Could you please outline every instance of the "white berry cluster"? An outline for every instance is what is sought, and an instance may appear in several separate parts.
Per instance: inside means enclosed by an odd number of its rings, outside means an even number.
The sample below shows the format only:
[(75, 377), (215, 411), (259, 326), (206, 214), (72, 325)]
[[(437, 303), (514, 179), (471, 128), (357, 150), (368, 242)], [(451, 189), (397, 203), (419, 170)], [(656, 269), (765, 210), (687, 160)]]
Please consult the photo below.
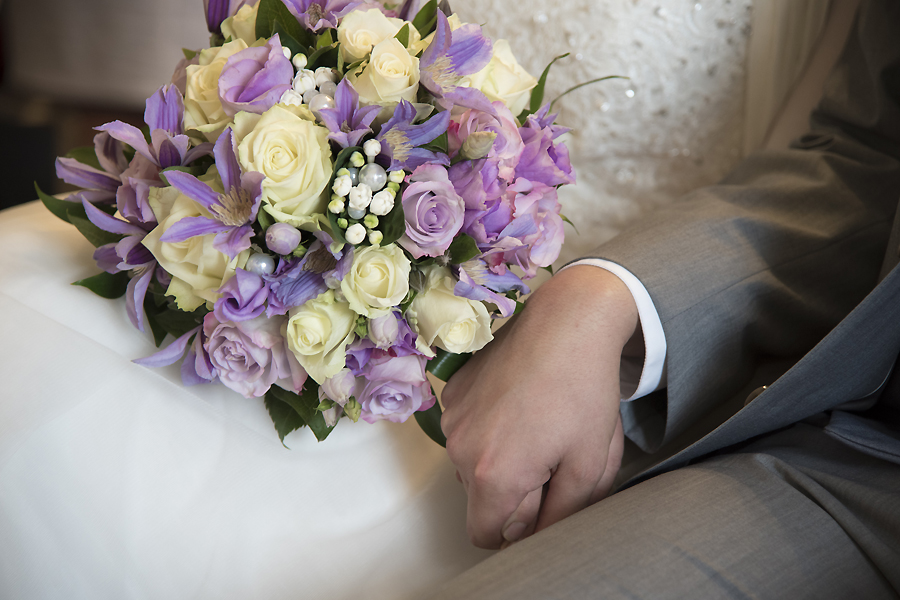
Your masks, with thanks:
[(304, 54), (298, 53), (291, 58), (289, 49), (283, 47), (284, 55), (290, 59), (296, 70), (292, 83), (292, 89), (286, 91), (280, 99), (280, 103), (295, 106), (306, 104), (312, 112), (318, 116), (318, 112), (323, 108), (335, 108), (334, 98), (337, 86), (338, 73), (329, 67), (319, 67), (314, 71), (306, 68), (308, 59)]
[(403, 170), (388, 171), (373, 161), (381, 152), (381, 145), (379, 141), (370, 138), (362, 147), (368, 159), (368, 163), (358, 150), (351, 155), (348, 166), (338, 170), (332, 188), (332, 197), (327, 210), (338, 216), (337, 225), (344, 230), (344, 236), (348, 243), (355, 245), (360, 244), (367, 238), (370, 244), (379, 245), (383, 239), (383, 234), (376, 229), (379, 223), (379, 218), (388, 214), (394, 207), (395, 199), (405, 175)]

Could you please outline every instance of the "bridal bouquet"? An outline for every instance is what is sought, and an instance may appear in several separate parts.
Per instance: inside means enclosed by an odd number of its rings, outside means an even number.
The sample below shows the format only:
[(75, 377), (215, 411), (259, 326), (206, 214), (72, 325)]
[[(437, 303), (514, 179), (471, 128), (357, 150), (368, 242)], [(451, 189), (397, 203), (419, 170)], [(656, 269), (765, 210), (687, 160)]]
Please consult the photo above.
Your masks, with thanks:
[(491, 318), (513, 314), (527, 288), (523, 282), (557, 259), (564, 234), (556, 187), (575, 182), (566, 147), (556, 140), (564, 131), (542, 103), (545, 72), (539, 81), (521, 69), (505, 41), (488, 41), (477, 24), (466, 24), (432, 0), (416, 12), (412, 1), (397, 6), (338, 0), (205, 0), (212, 47), (186, 53), (172, 80), (147, 99), (144, 130), (118, 121), (99, 126), (93, 148), (80, 148), (57, 160), (58, 177), (82, 189), (62, 201), (37, 190), (50, 210), (76, 227), (96, 248), (94, 256), (102, 274), (77, 282), (108, 298), (125, 296), (128, 316), (138, 330), (150, 329), (158, 347), (170, 334), (175, 340), (138, 364), (156, 367), (180, 362), (185, 385), (218, 382), (249, 398), (263, 397), (280, 437), (307, 424), (322, 441), (341, 418), (403, 422), (414, 414), (427, 432), (440, 443), (439, 410), (425, 371), (446, 379), (466, 356), (492, 341)]

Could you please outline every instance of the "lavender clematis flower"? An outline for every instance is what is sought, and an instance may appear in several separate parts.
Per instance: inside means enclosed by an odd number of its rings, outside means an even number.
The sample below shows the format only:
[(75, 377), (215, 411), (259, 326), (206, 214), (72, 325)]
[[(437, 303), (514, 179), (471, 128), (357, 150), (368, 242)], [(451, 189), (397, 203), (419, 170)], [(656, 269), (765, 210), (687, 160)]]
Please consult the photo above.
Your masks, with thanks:
[(217, 234), (213, 246), (231, 258), (250, 247), (250, 239), (253, 234), (252, 224), (256, 219), (261, 201), (263, 174), (251, 171), (242, 172), (236, 156), (233, 131), (228, 127), (216, 143), (214, 153), (217, 168), (223, 184), (224, 193), (219, 193), (192, 175), (178, 171), (167, 172), (167, 178), (171, 185), (203, 206), (212, 214), (212, 218), (202, 217), (186, 217), (171, 226), (159, 240), (163, 242), (180, 242), (199, 235)]
[(489, 39), (483, 36), (479, 25), (469, 24), (452, 31), (447, 18), (442, 11), (438, 11), (436, 28), (432, 42), (425, 50), (420, 60), (420, 81), (439, 101), (448, 110), (454, 106), (478, 109), (493, 115), (495, 111), (489, 99), (480, 91), (474, 88), (459, 87), (458, 84), (462, 77), (478, 72), (489, 63), (492, 53), (492, 45)]
[(361, 4), (363, 2), (352, 0), (282, 0), (288, 9), (306, 29), (315, 32), (328, 28), (336, 29), (340, 18)]
[(179, 337), (166, 347), (151, 356), (133, 360), (135, 364), (152, 368), (157, 368), (173, 364), (184, 356), (184, 361), (181, 369), (182, 381), (187, 386), (213, 382), (217, 379), (217, 375), (204, 346), (206, 338), (201, 326), (198, 326)]
[(556, 115), (548, 115), (550, 105), (545, 105), (539, 112), (529, 116), (525, 125), (518, 129), (525, 145), (515, 169), (515, 177), (541, 183), (552, 187), (575, 182), (575, 174), (570, 161), (567, 148), (564, 144), (555, 144), (553, 141), (569, 129), (552, 124)]
[(291, 81), (294, 75), (294, 69), (289, 59), (283, 53), (279, 35), (275, 34), (264, 46), (247, 48), (229, 57), (218, 80), (218, 92), (224, 112), (230, 117), (241, 111), (261, 114), (279, 102), (282, 95), (291, 88)]
[(393, 115), (383, 126), (377, 138), (382, 144), (383, 151), (391, 160), (390, 169), (403, 169), (411, 171), (425, 163), (445, 165), (449, 165), (449, 157), (442, 153), (438, 153), (419, 147), (430, 142), (448, 130), (450, 119), (449, 111), (440, 112), (421, 124), (413, 125), (412, 122), (416, 115), (416, 108), (410, 103), (402, 99), (396, 107)]
[(345, 78), (338, 84), (335, 95), (335, 108), (322, 108), (319, 113), (325, 125), (330, 131), (328, 138), (334, 141), (344, 148), (358, 145), (363, 136), (373, 131), (370, 126), (380, 111), (380, 106), (374, 105), (359, 108), (359, 96), (352, 84)]
[(468, 298), (473, 300), (489, 302), (495, 304), (504, 318), (510, 316), (515, 312), (516, 302), (501, 294), (513, 290), (525, 294), (529, 293), (530, 289), (523, 283), (521, 279), (510, 270), (506, 270), (505, 274), (498, 274), (491, 271), (486, 262), (477, 258), (453, 267), (454, 272), (459, 280), (454, 288), (454, 295)]

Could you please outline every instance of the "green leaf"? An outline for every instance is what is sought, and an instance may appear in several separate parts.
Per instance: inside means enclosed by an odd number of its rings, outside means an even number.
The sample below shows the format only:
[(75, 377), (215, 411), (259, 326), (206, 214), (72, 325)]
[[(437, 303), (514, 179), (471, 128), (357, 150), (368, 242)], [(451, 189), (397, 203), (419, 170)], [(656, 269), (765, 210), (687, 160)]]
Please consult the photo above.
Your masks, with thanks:
[(273, 29), (273, 35), (278, 34), (281, 44), (286, 47), (291, 51), (292, 56), (299, 53), (304, 54), (308, 53), (308, 48), (304, 46), (288, 32), (283, 27), (280, 22), (275, 22)]
[(129, 279), (125, 272), (119, 272), (114, 274), (104, 272), (75, 282), (71, 285), (77, 285), (85, 287), (99, 296), (109, 299), (116, 299), (122, 297), (126, 292)]
[(567, 223), (572, 226), (576, 233), (580, 235), (575, 225), (569, 218), (564, 215), (560, 214), (561, 219), (566, 223)]
[(190, 60), (191, 60), (200, 53), (199, 52), (199, 51), (192, 50), (187, 48), (182, 48), (183, 56), (184, 54), (185, 59)]
[(85, 216), (84, 207), (79, 203), (66, 200), (62, 200), (47, 194), (42, 191), (35, 181), (35, 189), (39, 198), (48, 210), (63, 221), (71, 223), (67, 211), (72, 210), (81, 216)]
[(316, 44), (315, 36), (304, 28), (290, 12), (282, 0), (260, 0), (257, 13), (256, 28), (256, 38), (269, 38), (276, 33), (276, 23), (280, 24), (281, 30), (301, 44), (307, 47), (312, 47)]
[(565, 53), (554, 58), (547, 66), (544, 70), (531, 94), (530, 100), (529, 113), (534, 113), (538, 111), (543, 103), (544, 91), (548, 74), (552, 65), (557, 61), (565, 57), (569, 56), (569, 53)]
[(330, 427), (325, 423), (324, 416), (321, 412), (316, 412), (313, 418), (308, 423), (308, 425), (319, 442), (324, 441), (333, 430), (334, 426)]
[(155, 316), (156, 322), (169, 334), (177, 338), (194, 328), (203, 321), (203, 317), (209, 312), (204, 306), (190, 313), (174, 308), (169, 308), (159, 313)]
[(440, 152), (445, 154), (449, 154), (449, 142), (447, 133), (446, 131), (433, 140), (422, 146), (424, 148), (434, 152)]
[(97, 247), (112, 243), (116, 243), (121, 240), (124, 236), (108, 232), (101, 229), (95, 225), (85, 216), (79, 216), (79, 210), (84, 215), (84, 208), (78, 205), (76, 210), (71, 208), (67, 213), (68, 219), (91, 244)]
[(418, 12), (412, 22), (413, 26), (415, 26), (423, 38), (433, 32), (435, 28), (437, 19), (437, 0), (429, 0)]
[(472, 357), (471, 353), (467, 353), (459, 354), (450, 352), (437, 348), (435, 357), (428, 361), (426, 369), (439, 379), (446, 382), (456, 372)]
[(273, 217), (264, 209), (258, 210), (258, 216), (257, 220), (263, 233), (275, 222)]
[(418, 411), (413, 414), (421, 429), (434, 441), (442, 447), (446, 447), (446, 439), (440, 426), (441, 410), (439, 403), (435, 401), (434, 405), (430, 408), (424, 411)]
[(475, 240), (468, 235), (461, 233), (456, 236), (450, 245), (448, 249), (451, 264), (459, 264), (469, 260), (480, 254), (480, 251)]
[(163, 299), (162, 305), (158, 303), (159, 298), (154, 294), (146, 294), (144, 302), (144, 310), (147, 322), (153, 335), (156, 347), (160, 347), (167, 335), (166, 330), (158, 323), (157, 319), (158, 315), (167, 310)]
[(525, 307), (525, 303), (517, 300), (516, 302), (516, 306), (513, 314), (517, 314), (521, 312)]
[(409, 47), (410, 31), (410, 23), (406, 22), (394, 37), (405, 47)]
[(308, 69), (314, 70), (320, 67), (326, 67), (337, 68), (338, 64), (338, 59), (340, 55), (338, 42), (330, 45), (316, 49), (308, 58)]
[(283, 445), (285, 436), (292, 432), (305, 426), (306, 422), (291, 406), (275, 396), (272, 390), (279, 389), (276, 385), (271, 387), (264, 397), (264, 403), (269, 413), (280, 440)]
[(546, 271), (550, 273), (552, 276), (553, 272), (553, 268), (551, 264), (550, 266), (542, 267), (541, 268)]
[(102, 171), (105, 171), (99, 163), (94, 146), (85, 146), (72, 149), (64, 156), (68, 158), (72, 158), (81, 163)]
[(381, 218), (379, 230), (384, 234), (381, 246), (385, 246), (396, 241), (404, 234), (406, 226), (404, 213), (399, 193), (395, 199), (393, 207), (389, 213)]
[[(326, 425), (322, 413), (317, 410), (319, 405), (318, 392), (318, 386), (308, 384), (300, 395), (288, 391), (276, 386), (272, 386), (266, 396), (267, 400), (270, 396), (290, 406), (304, 424), (308, 426), (319, 441), (323, 441), (334, 428)], [(295, 427), (287, 432), (288, 433), (300, 427)], [(282, 441), (284, 437), (279, 430)], [(275, 430), (279, 429), (277, 422)], [(297, 421), (291, 419), (292, 423)], [(272, 412), (270, 408), (270, 416)]]
[(334, 40), (330, 29), (326, 29), (316, 38), (316, 49), (324, 48), (329, 46), (333, 44), (335, 40)]
[[(610, 79), (631, 79), (627, 77), (614, 75), (612, 76), (607, 76), (587, 81), (569, 88), (553, 100), (550, 104), (549, 110), (552, 111), (555, 103), (568, 94), (580, 88), (599, 82)], [(535, 112), (534, 108), (531, 112)]]

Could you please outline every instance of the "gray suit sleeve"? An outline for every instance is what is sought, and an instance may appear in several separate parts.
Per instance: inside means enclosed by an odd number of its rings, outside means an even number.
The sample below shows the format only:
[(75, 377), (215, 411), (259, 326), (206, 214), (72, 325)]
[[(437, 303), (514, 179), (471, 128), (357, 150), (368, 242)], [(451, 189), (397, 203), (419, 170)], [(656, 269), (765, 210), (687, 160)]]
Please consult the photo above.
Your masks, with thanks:
[(646, 286), (659, 312), (668, 344), (668, 389), (623, 406), (627, 435), (645, 451), (653, 452), (742, 389), (764, 362), (797, 360), (842, 319), (876, 284), (900, 193), (900, 1), (878, 0), (862, 5), (844, 51), (828, 81), (824, 97), (811, 117), (811, 131), (793, 143), (791, 150), (753, 154), (718, 185), (698, 190), (641, 220), (639, 224), (597, 249), (592, 255), (618, 262), (636, 275)]

